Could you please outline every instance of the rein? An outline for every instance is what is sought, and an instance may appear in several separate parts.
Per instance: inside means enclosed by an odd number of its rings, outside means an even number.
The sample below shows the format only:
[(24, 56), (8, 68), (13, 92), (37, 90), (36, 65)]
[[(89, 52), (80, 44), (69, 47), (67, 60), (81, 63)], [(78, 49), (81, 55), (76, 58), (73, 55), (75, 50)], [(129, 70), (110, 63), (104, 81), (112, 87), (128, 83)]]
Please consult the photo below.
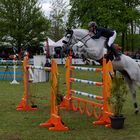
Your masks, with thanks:
[(85, 42), (81, 41), (88, 36), (91, 36), (88, 34), (86, 35), (82, 38), (77, 40), (83, 43), (84, 44), (80, 47), (81, 49), (84, 45), (87, 49), (89, 47), (86, 45), (87, 41), (91, 39), (91, 37), (89, 37)]

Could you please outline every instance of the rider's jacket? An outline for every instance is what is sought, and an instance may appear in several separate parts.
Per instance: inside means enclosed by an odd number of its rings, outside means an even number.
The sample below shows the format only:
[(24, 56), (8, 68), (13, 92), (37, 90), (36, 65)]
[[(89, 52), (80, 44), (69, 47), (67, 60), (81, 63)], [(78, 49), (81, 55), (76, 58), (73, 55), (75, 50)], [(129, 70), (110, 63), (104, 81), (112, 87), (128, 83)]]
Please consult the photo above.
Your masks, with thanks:
[(97, 39), (99, 39), (101, 36), (106, 38), (109, 39), (112, 35), (113, 37), (114, 31), (113, 30), (100, 27), (99, 26), (96, 30), (96, 31), (95, 35), (90, 38)]

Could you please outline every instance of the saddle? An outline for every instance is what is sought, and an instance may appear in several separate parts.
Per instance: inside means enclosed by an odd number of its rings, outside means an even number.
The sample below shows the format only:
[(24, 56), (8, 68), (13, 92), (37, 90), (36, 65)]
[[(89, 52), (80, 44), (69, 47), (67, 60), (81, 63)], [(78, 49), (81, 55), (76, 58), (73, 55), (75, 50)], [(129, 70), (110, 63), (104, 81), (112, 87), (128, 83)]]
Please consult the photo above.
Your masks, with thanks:
[(122, 51), (122, 47), (117, 44), (113, 44), (113, 47), (117, 50), (115, 51), (121, 52)]
[[(121, 56), (122, 52), (122, 48), (117, 44), (113, 44), (112, 48), (116, 49), (115, 50), (114, 49), (115, 53), (117, 53), (117, 55)], [(114, 60), (114, 52), (113, 54), (112, 50), (108, 49), (107, 54), (106, 53), (105, 58), (108, 60), (106, 61), (110, 60), (112, 60), (110, 61)]]

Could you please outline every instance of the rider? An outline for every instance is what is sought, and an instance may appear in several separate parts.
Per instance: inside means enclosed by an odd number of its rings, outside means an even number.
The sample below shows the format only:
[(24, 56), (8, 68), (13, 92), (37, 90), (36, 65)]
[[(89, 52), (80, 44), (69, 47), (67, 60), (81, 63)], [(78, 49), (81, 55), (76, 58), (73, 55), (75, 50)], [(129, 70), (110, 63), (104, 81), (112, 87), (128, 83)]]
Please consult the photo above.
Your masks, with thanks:
[(115, 56), (115, 60), (119, 61), (120, 60), (120, 56), (117, 51), (113, 46), (113, 43), (116, 38), (116, 31), (113, 31), (109, 29), (103, 28), (97, 26), (96, 22), (92, 21), (91, 21), (88, 26), (89, 26), (89, 32), (91, 36), (92, 39), (98, 39), (102, 36), (106, 38), (107, 39), (106, 41), (107, 49), (112, 51)]

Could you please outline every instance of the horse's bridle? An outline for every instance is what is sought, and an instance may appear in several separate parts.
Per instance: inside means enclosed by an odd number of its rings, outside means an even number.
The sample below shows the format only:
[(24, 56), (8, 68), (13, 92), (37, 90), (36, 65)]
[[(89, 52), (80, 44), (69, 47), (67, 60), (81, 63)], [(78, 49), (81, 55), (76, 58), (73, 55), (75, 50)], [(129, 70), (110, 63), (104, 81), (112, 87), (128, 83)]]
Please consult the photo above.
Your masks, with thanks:
[[(76, 43), (75, 44), (79, 42), (79, 41), (83, 43), (83, 45), (78, 48), (82, 48), (84, 45), (87, 49), (89, 47), (86, 45), (87, 41), (91, 39), (90, 35), (88, 34), (84, 36), (84, 37), (80, 39), (76, 39), (74, 35), (73, 34), (73, 30), (69, 30), (71, 29), (67, 30), (67, 32), (65, 36), (67, 36), (69, 33), (70, 35), (68, 42), (64, 40), (62, 41), (66, 46), (67, 44), (67, 46), (71, 44), (72, 40), (72, 36), (73, 38)], [(85, 42), (81, 41), (86, 38), (88, 35), (89, 37)], [(78, 40), (78, 41), (77, 42), (77, 40)]]
[[(66, 45), (69, 46), (71, 43), (72, 42), (73, 30), (68, 29), (66, 32), (65, 37), (69, 34), (70, 34), (69, 40), (67, 41), (63, 40), (62, 42)], [(75, 41), (77, 40), (75, 39), (74, 37)]]

